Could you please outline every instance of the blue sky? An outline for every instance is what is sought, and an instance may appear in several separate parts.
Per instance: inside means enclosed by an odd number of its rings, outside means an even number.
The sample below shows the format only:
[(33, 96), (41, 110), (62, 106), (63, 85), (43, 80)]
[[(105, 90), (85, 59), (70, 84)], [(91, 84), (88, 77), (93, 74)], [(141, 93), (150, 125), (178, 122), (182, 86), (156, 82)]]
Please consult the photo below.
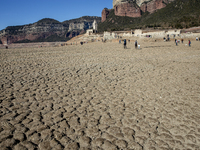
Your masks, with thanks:
[(44, 18), (51, 18), (57, 20), (61, 22), (72, 19), (77, 18), (84, 16), (101, 16), (101, 13), (104, 8), (112, 8), (112, 4), (113, 0), (0, 0), (0, 30), (4, 29), (8, 26), (24, 25), (36, 22)]

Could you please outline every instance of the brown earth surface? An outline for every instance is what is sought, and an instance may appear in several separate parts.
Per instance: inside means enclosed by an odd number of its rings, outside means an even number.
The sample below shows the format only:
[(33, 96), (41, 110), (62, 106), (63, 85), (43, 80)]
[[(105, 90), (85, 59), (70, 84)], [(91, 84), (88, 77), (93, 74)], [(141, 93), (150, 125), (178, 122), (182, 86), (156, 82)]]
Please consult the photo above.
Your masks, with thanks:
[(144, 42), (139, 40), (142, 49), (135, 49), (133, 42), (127, 44), (128, 49), (123, 49), (123, 45), (116, 43), (92, 43), (88, 44), (57, 47), (49, 47), (0, 49), (0, 149), (5, 150), (7, 149), (22, 150), (28, 149), (33, 150), (37, 149), (42, 150), (76, 149), (85, 150), (89, 149), (96, 150), (111, 150), (120, 149), (127, 150), (131, 149), (140, 150), (149, 150), (192, 149), (199, 150), (200, 140), (200, 42), (192, 41), (192, 47), (187, 47), (186, 43), (175, 46), (174, 41), (170, 42)]

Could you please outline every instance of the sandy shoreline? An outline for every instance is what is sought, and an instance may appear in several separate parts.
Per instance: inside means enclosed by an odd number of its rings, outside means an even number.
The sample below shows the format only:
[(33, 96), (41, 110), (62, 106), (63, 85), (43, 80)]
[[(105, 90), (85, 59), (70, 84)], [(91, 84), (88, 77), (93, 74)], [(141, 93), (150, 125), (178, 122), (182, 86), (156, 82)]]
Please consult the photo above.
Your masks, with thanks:
[(194, 149), (198, 150), (200, 145), (200, 52), (200, 42), (192, 41), (192, 47), (185, 46), (186, 42), (176, 47), (174, 41), (168, 42), (146, 42), (138, 41), (142, 48), (139, 50), (135, 49), (133, 43), (128, 43), (128, 49), (123, 49), (123, 44), (113, 43), (95, 43), (58, 47), (50, 47), (10, 49), (0, 49), (0, 60), (1, 64), (0, 79), (0, 147), (3, 149), (16, 149), (20, 150), (27, 149), (38, 149), (42, 150), (49, 149), (85, 149), (107, 150), (122, 149), (152, 150), (185, 149)]

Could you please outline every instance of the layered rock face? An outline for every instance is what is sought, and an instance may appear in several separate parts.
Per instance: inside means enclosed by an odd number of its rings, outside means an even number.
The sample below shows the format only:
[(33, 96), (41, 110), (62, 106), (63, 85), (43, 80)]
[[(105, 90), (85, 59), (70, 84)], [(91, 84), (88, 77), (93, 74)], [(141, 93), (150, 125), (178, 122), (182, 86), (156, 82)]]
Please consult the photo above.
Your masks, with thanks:
[(119, 5), (115, 5), (114, 9), (115, 11), (115, 15), (120, 16), (136, 17), (140, 17), (141, 15), (140, 8), (136, 5), (135, 5), (132, 3), (123, 3)]
[(88, 28), (92, 27), (92, 23), (93, 23), (95, 19), (98, 22), (102, 21), (100, 17), (90, 16), (86, 16), (72, 20), (68, 20), (62, 23), (53, 19), (46, 18), (32, 24), (20, 26), (12, 26), (8, 27), (5, 29), (0, 31), (0, 39), (4, 45), (9, 44), (20, 41), (38, 41), (49, 38), (54, 40), (55, 38), (62, 39), (66, 40), (80, 34), (85, 32), (85, 30), (90, 29)]
[(143, 12), (147, 12), (146, 11), (150, 13), (152, 13), (159, 9), (161, 9), (167, 6), (165, 5), (169, 3), (168, 2), (167, 0), (153, 0), (147, 3), (143, 3), (140, 8)]
[[(115, 15), (120, 16), (137, 17), (141, 17), (141, 12), (147, 12), (152, 13), (159, 9), (166, 7), (166, 3), (167, 4), (175, 0), (113, 0), (113, 8), (115, 12)], [(105, 9), (102, 12), (102, 21), (103, 23), (106, 19), (109, 13), (109, 11)]]
[(72, 31), (67, 33), (66, 36), (67, 37), (72, 38), (76, 36), (84, 33), (86, 31), (84, 30), (74, 30)]
[(145, 3), (149, 2), (151, 0), (135, 0), (137, 5), (138, 5), (140, 8), (142, 4)]
[(3, 44), (10, 44), (15, 42), (24, 40), (28, 40), (32, 41), (40, 38), (46, 38), (52, 35), (56, 34), (62, 36), (64, 36), (65, 33), (68, 28), (69, 27), (65, 27), (61, 24), (39, 24), (35, 23), (31, 25), (27, 25), (19, 27), (15, 26), (13, 27), (9, 27), (4, 30), (2, 34), (0, 34), (0, 38)]
[(117, 5), (129, 2), (134, 2), (135, 3), (139, 6), (141, 6), (141, 4), (145, 2), (149, 2), (151, 0), (113, 0), (113, 8)]
[[(10, 35), (8, 34), (1, 37), (0, 40), (3, 42), (1, 43), (5, 45), (9, 44), (14, 43), (18, 41), (22, 41), (27, 40), (33, 41), (39, 39), (44, 39), (52, 35), (56, 34), (56, 33), (52, 32), (43, 32), (39, 33), (27, 33), (15, 35)], [(57, 31), (57, 35), (58, 34), (62, 34), (61, 32), (59, 33)]]
[(67, 31), (78, 30), (86, 30), (91, 28), (92, 27), (92, 23), (94, 22), (88, 22), (74, 23), (75, 22), (69, 24), (69, 30)]
[(102, 15), (101, 22), (104, 22), (107, 18), (110, 12), (110, 10), (106, 8), (104, 8), (102, 12)]

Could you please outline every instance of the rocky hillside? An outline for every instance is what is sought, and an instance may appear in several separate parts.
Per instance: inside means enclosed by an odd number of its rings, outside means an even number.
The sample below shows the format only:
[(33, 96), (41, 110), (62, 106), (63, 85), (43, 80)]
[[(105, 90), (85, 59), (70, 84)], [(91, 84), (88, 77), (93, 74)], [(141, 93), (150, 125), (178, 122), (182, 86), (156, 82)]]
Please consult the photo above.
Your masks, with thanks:
[[(120, 16), (116, 15), (115, 9), (104, 9), (103, 13), (107, 15), (105, 20), (104, 21), (104, 22), (98, 24), (98, 28), (99, 32), (107, 31), (124, 30), (138, 29), (139, 28), (164, 29), (177, 28), (182, 29), (191, 27), (200, 26), (200, 0), (176, 0), (172, 2), (171, 2), (164, 7), (164, 8), (156, 10), (153, 14), (147, 11), (141, 13), (141, 17), (136, 17)], [(150, 2), (155, 1), (153, 0)], [(138, 5), (135, 6), (138, 7)]]
[[(151, 2), (152, 1), (154, 0), (113, 0), (113, 8), (117, 5), (118, 5), (128, 2), (134, 2), (140, 7), (142, 4)], [(166, 0), (169, 2), (175, 1), (173, 0)]]
[[(174, 0), (113, 0), (113, 6), (114, 12), (116, 16), (126, 16), (135, 18), (136, 17), (141, 17), (143, 13), (147, 12), (151, 14), (152, 13), (156, 12), (156, 11), (165, 7)], [(109, 14), (111, 10), (105, 9), (102, 12), (102, 22), (104, 22)]]
[[(57, 21), (57, 20), (46, 18), (38, 21), (38, 22), (31, 24), (19, 26), (10, 26), (5, 29), (0, 31), (0, 40), (3, 44), (8, 43), (12, 43), (19, 42), (17, 43), (24, 42), (47, 42), (62, 41), (66, 41), (75, 36), (83, 33), (89, 28), (90, 28), (94, 20), (95, 20), (100, 23), (101, 18), (99, 17), (89, 16), (85, 16), (80, 18), (79, 18), (62, 22)], [(75, 26), (69, 26), (73, 24)], [(82, 24), (82, 26), (78, 25)]]

